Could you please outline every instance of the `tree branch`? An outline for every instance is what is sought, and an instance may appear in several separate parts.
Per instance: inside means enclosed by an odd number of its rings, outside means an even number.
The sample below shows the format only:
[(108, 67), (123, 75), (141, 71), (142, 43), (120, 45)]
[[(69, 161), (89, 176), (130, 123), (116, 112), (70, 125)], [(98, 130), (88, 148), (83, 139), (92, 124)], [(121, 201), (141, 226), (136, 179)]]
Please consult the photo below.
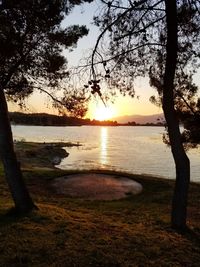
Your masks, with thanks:
[[(152, 26), (154, 26), (154, 24), (164, 19), (166, 16), (162, 16), (164, 17), (159, 18), (156, 20), (143, 27), (143, 28), (139, 30), (134, 32), (135, 31), (131, 32), (131, 31), (126, 34), (115, 39), (115, 41), (118, 41), (122, 39), (130, 36), (136, 34), (138, 34), (145, 31), (147, 29)], [(139, 22), (138, 23), (139, 25)]]
[[(145, 0), (141, 0), (140, 2), (136, 2), (135, 5), (131, 5), (131, 7), (130, 8), (126, 10), (121, 14), (105, 28), (98, 37), (94, 48), (93, 50), (91, 64), (92, 74), (95, 80), (96, 76), (94, 66), (94, 60), (95, 54), (97, 51), (97, 49), (101, 40), (106, 32), (115, 24), (119, 21), (120, 21), (122, 17), (123, 17), (128, 13), (136, 9), (140, 5), (145, 3), (147, 1)], [(162, 0), (160, 0), (152, 6), (152, 7), (156, 6), (164, 1)], [(107, 5), (109, 4), (102, 0), (102, 2), (106, 3)], [(146, 15), (146, 12), (145, 13)]]

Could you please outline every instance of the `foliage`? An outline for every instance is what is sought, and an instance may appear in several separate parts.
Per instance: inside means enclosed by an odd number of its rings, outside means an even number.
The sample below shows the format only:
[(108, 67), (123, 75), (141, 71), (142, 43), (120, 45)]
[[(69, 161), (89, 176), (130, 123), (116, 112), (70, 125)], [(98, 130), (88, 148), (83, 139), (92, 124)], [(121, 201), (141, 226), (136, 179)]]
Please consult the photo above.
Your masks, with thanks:
[(36, 89), (45, 92), (54, 100), (56, 100), (56, 91), (64, 89), (64, 96), (57, 101), (57, 105), (64, 105), (70, 111), (83, 108), (78, 115), (82, 117), (86, 110), (85, 104), (86, 100), (83, 92), (66, 90), (66, 79), (69, 75), (69, 71), (67, 71), (67, 61), (63, 54), (63, 50), (73, 47), (81, 37), (87, 35), (88, 31), (85, 26), (73, 25), (65, 28), (61, 27), (61, 23), (75, 5), (78, 5), (84, 2), (91, 2), (91, 0), (69, 0), (36, 1), (30, 0), (24, 1), (0, 0), (0, 78), (1, 82), (0, 86), (4, 89), (8, 100), (16, 102), (23, 106), (24, 98), (29, 96)]
[[(120, 125), (116, 121), (106, 120), (102, 121), (86, 119), (74, 117), (64, 116), (66, 115), (60, 116), (50, 114), (40, 113), (34, 113), (30, 114), (17, 112), (10, 112), (9, 115), (11, 123), (15, 124), (24, 125), (31, 125), (52, 126), (73, 126), (90, 125), (111, 126), (116, 126)], [(135, 125), (133, 121), (132, 123), (130, 124)]]
[[(96, 80), (104, 75), (109, 82), (111, 86), (117, 88), (123, 95), (127, 94), (133, 97), (135, 96), (135, 90), (134, 86), (135, 80), (138, 76), (149, 76), (150, 81), (150, 85), (154, 87), (158, 93), (158, 96), (152, 96), (150, 100), (157, 105), (162, 105), (163, 82), (165, 69), (167, 33), (166, 24), (165, 4), (163, 0), (157, 1), (142, 0), (134, 1), (109, 1), (101, 0), (104, 4), (100, 15), (94, 18), (96, 25), (100, 27), (101, 33), (97, 41), (91, 60), (93, 76)], [(200, 141), (199, 128), (200, 111), (199, 107), (198, 88), (194, 83), (193, 78), (199, 67), (199, 60), (200, 52), (199, 48), (200, 36), (200, 19), (199, 15), (200, 11), (200, 1), (191, 1), (183, 0), (177, 1), (178, 31), (178, 51), (177, 65), (174, 84), (174, 102), (177, 115), (186, 129), (183, 134), (183, 141), (186, 142), (196, 143)], [(101, 74), (99, 70), (100, 63), (102, 66)]]

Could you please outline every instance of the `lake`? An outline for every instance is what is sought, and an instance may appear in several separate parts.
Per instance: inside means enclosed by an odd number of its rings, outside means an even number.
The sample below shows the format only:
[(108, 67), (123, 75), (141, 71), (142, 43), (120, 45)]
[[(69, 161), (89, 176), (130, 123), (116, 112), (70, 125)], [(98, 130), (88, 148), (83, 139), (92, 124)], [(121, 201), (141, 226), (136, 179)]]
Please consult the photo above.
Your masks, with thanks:
[[(94, 126), (68, 127), (28, 126), (14, 125), (12, 127), (14, 139), (21, 140), (43, 142), (57, 142), (55, 141), (73, 142), (83, 144), (79, 147), (65, 148), (70, 153), (68, 157), (64, 159), (58, 167), (64, 169), (106, 169), (124, 171), (139, 174), (148, 174), (165, 178), (175, 179), (175, 169), (170, 148), (165, 145), (162, 141), (162, 135), (164, 131), (164, 127), (147, 127), (143, 126), (137, 127), (106, 127)], [(188, 153), (191, 163), (191, 180), (200, 182), (200, 148), (196, 149), (191, 149)]]

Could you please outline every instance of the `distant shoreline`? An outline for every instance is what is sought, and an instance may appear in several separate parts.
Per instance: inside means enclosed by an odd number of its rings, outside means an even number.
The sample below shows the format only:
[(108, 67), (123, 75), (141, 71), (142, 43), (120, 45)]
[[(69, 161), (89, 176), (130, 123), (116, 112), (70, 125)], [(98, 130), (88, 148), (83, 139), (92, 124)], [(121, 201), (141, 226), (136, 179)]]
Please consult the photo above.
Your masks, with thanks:
[(142, 124), (130, 125), (126, 124), (110, 125), (102, 125), (104, 124), (96, 125), (89, 124), (85, 125), (45, 125), (29, 124), (16, 124), (11, 123), (11, 126), (34, 126), (51, 127), (74, 127), (89, 126), (100, 127), (98, 126), (103, 127), (131, 127), (129, 126), (134, 127), (165, 127), (165, 125), (149, 124)]
[(10, 120), (12, 125), (41, 126), (62, 126), (60, 127), (67, 126), (164, 126), (164, 122), (159, 120), (158, 121), (158, 122), (137, 123), (134, 121), (129, 121), (125, 123), (120, 123), (115, 120), (107, 120), (103, 121), (86, 119), (72, 117), (66, 116), (60, 116), (43, 113), (35, 113), (29, 114), (17, 112), (10, 112), (9, 114)]

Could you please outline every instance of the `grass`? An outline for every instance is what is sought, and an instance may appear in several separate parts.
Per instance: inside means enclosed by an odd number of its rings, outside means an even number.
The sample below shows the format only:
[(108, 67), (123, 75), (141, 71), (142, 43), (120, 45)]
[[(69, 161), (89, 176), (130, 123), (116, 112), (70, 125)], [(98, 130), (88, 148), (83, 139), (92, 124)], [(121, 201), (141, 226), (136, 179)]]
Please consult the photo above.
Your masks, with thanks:
[[(126, 199), (113, 201), (92, 201), (77, 199), (55, 194), (49, 185), (51, 180), (57, 177), (72, 173), (55, 169), (49, 170), (41, 169), (24, 171), (24, 176), (33, 198), (39, 209), (24, 217), (9, 217), (6, 212), (13, 205), (6, 185), (2, 176), (2, 171), (0, 166), (0, 188), (1, 192), (0, 213), (0, 266), (6, 267), (29, 266), (82, 267), (88, 266), (97, 267), (106, 267), (119, 266), (123, 267), (138, 266), (199, 266), (200, 248), (200, 185), (192, 183), (190, 194), (188, 224), (192, 231), (184, 235), (177, 234), (170, 229), (170, 205), (174, 182), (145, 176), (133, 175), (128, 176), (142, 183), (144, 189), (143, 193), (137, 196), (130, 196)], [(118, 175), (122, 173), (107, 172)]]

